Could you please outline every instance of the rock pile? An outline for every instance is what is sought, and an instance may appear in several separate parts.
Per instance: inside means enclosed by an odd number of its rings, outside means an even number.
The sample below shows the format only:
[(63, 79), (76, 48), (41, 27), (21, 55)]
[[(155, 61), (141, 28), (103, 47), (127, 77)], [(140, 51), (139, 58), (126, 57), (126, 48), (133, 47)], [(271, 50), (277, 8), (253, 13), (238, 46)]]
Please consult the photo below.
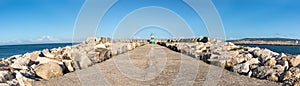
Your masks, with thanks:
[(84, 69), (90, 66), (104, 61), (116, 55), (132, 50), (145, 44), (145, 42), (132, 41), (122, 42), (112, 42), (112, 40), (108, 38), (104, 38), (90, 37), (85, 41), (81, 43), (76, 45), (63, 47), (64, 48), (45, 49), (41, 51), (36, 51), (31, 53), (27, 53), (23, 55), (15, 55), (8, 58), (2, 58), (0, 61), (0, 85), (15, 86), (30, 86), (33, 84), (32, 82), (40, 80), (47, 80), (55, 77), (62, 76), (67, 73), (76, 71), (77, 70)]
[(300, 84), (300, 55), (297, 56), (293, 55), (286, 55), (283, 53), (280, 54), (267, 49), (254, 48), (250, 47), (237, 46), (232, 43), (228, 42), (222, 42), (214, 39), (206, 38), (201, 39), (197, 39), (201, 41), (196, 41), (188, 43), (176, 42), (158, 42), (158, 44), (167, 47), (171, 49), (204, 61), (210, 64), (216, 65), (237, 73), (251, 77), (269, 80), (269, 81), (280, 82), (286, 85), (290, 85), (299, 86)]

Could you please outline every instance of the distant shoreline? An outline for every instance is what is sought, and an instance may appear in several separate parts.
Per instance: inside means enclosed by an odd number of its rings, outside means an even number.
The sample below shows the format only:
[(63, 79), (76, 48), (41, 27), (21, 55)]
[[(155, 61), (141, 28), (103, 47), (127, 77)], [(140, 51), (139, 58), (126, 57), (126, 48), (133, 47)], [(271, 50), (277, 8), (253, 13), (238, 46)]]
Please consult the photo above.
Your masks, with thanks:
[(300, 44), (275, 44), (261, 43), (242, 43), (236, 42), (232, 42), (233, 44), (240, 45), (266, 45), (279, 46), (300, 46)]
[(235, 44), (244, 44), (259, 45), (267, 45), (282, 46), (300, 46), (300, 42), (299, 44), (300, 40), (299, 39), (295, 39), (281, 38), (244, 38), (246, 39), (236, 40), (229, 40), (226, 42), (231, 42)]
[(80, 44), (78, 43), (35, 43), (31, 44), (12, 44), (0, 45), (1, 46), (10, 46), (23, 45), (39, 45), (52, 44)]

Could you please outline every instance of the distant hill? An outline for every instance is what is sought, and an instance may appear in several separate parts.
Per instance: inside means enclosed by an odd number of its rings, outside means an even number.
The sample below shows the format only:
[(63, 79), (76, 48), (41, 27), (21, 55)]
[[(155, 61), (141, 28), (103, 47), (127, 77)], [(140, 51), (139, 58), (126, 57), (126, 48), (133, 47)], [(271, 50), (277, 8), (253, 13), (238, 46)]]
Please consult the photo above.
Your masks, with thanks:
[(231, 42), (235, 44), (255, 44), (270, 45), (283, 45), (296, 46), (300, 46), (300, 41), (299, 39), (295, 39), (281, 38), (244, 38), (246, 39), (234, 40), (229, 40), (226, 42)]
[(295, 39), (281, 38), (243, 38), (245, 39), (235, 40), (227, 40), (227, 42), (231, 42), (242, 41), (264, 41), (268, 42), (269, 41), (299, 41), (300, 43), (300, 40), (299, 39)]

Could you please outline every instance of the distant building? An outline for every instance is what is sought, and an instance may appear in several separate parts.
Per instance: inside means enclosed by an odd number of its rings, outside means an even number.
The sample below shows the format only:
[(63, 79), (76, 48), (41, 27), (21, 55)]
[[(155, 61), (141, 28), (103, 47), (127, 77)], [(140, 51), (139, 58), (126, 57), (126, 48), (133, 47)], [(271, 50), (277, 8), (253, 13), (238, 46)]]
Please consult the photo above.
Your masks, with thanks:
[(297, 41), (294, 43), (298, 44), (300, 42)]

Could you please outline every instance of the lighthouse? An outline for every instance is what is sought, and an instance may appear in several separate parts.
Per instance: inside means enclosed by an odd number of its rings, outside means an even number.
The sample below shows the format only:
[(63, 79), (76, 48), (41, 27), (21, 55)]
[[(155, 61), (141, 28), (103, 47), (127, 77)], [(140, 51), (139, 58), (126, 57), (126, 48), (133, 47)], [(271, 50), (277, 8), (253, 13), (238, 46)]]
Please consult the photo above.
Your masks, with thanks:
[(151, 37), (150, 42), (150, 44), (155, 44), (155, 41), (154, 34), (151, 34), (150, 37)]

